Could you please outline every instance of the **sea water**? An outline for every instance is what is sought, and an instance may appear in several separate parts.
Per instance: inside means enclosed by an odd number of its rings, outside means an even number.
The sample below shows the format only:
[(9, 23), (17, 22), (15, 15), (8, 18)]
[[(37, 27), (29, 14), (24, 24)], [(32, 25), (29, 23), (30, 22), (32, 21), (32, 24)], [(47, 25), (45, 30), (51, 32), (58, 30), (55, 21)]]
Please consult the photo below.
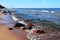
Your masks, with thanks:
[(35, 21), (40, 20), (44, 20), (51, 21), (52, 22), (60, 25), (60, 8), (11, 8), (11, 10), (15, 12), (15, 16), (19, 19), (26, 20), (31, 20)]

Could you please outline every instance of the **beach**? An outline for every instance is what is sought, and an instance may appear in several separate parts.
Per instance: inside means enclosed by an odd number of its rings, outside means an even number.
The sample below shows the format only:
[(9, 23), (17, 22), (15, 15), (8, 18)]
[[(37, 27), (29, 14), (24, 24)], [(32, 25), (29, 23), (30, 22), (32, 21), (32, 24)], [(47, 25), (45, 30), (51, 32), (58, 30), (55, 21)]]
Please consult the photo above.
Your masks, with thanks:
[[(59, 40), (60, 39), (60, 25), (50, 21), (47, 21), (47, 20), (51, 20), (52, 17), (52, 20), (55, 20), (57, 18), (59, 19), (60, 16), (58, 15), (58, 17), (56, 17), (56, 15), (54, 15), (55, 13), (50, 13), (46, 11), (46, 12), (41, 12), (39, 10), (31, 10), (31, 11), (26, 10), (26, 11), (22, 11), (22, 13), (20, 14), (20, 11), (19, 14), (18, 13), (16, 13), (12, 15), (9, 14), (9, 12), (7, 12), (4, 10), (2, 13), (0, 13), (0, 40), (28, 40), (29, 38), (27, 37), (27, 32), (25, 30), (22, 30), (22, 28), (20, 29), (20, 26), (18, 26), (19, 28), (18, 29), (14, 28), (15, 23), (21, 23), (21, 24), (24, 24), (26, 28), (27, 27), (28, 28), (28, 27), (40, 27), (41, 28), (42, 26), (43, 30), (42, 29), (38, 29), (44, 31), (46, 35), (49, 35), (49, 33), (52, 33), (50, 36), (52, 35), (52, 38), (51, 39), (45, 39), (45, 38), (42, 38), (41, 40), (52, 40), (55, 39), (55, 40)], [(9, 30), (9, 28), (13, 28), (12, 30)], [(39, 35), (41, 36), (41, 34), (44, 35), (40, 32)], [(52, 15), (50, 16), (50, 14)], [(40, 15), (42, 15), (41, 17)], [(43, 21), (42, 19), (44, 19)], [(56, 20), (57, 22), (58, 20)], [(55, 35), (57, 35), (56, 37)], [(31, 28), (34, 29), (34, 28)], [(31, 36), (34, 37), (34, 36)], [(47, 36), (44, 36), (47, 37)], [(28, 14), (28, 13), (30, 13)], [(28, 15), (30, 15), (28, 16)], [(41, 19), (41, 18), (43, 18)], [(36, 32), (36, 30), (35, 31)], [(44, 10), (43, 11), (44, 11)], [(39, 12), (38, 11), (39, 11)], [(3, 13), (4, 12), (4, 13)], [(3, 14), (2, 13), (3, 13)], [(5, 14), (4, 14), (5, 13)], [(49, 18), (48, 17), (49, 17)], [(46, 20), (45, 20), (46, 19)], [(19, 24), (20, 25), (20, 24)], [(28, 31), (28, 30), (27, 30)], [(33, 31), (33, 30), (32, 30)], [(30, 31), (29, 32), (30, 32)], [(41, 34), (40, 33), (41, 33)], [(52, 34), (53, 34), (53, 35)], [(28, 39), (27, 38), (28, 38)], [(36, 38), (35, 39), (36, 39)]]
[(26, 34), (28, 34), (22, 30), (20, 30), (13, 28), (13, 30), (9, 30), (8, 27), (5, 26), (0, 24), (0, 40), (29, 40), (26, 38)]
[[(14, 25), (15, 21), (12, 19), (11, 15), (7, 14), (7, 15), (2, 14), (2, 12), (0, 12), (0, 40), (28, 40), (26, 36), (28, 34), (24, 31), (19, 29), (13, 28), (13, 30), (9, 30), (9, 25), (10, 27), (10, 28)], [(11, 17), (11, 21), (10, 19)], [(10, 18), (9, 19), (9, 17), (10, 17)]]

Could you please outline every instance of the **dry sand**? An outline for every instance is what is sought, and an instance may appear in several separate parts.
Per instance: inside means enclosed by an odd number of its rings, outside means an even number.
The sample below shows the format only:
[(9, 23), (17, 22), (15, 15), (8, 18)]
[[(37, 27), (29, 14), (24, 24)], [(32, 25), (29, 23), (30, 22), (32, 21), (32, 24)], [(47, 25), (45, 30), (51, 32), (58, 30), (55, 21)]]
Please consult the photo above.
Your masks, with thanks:
[(8, 30), (8, 27), (1, 25), (0, 26), (0, 40), (28, 40), (26, 37), (26, 35), (27, 33), (21, 30), (16, 29), (10, 30)]

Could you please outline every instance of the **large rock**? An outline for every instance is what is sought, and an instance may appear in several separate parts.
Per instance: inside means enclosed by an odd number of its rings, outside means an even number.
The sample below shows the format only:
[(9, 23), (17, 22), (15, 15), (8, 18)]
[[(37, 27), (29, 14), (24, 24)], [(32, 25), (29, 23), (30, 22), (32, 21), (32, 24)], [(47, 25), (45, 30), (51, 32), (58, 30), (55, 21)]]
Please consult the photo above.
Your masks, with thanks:
[(0, 5), (0, 9), (5, 8), (4, 6)]

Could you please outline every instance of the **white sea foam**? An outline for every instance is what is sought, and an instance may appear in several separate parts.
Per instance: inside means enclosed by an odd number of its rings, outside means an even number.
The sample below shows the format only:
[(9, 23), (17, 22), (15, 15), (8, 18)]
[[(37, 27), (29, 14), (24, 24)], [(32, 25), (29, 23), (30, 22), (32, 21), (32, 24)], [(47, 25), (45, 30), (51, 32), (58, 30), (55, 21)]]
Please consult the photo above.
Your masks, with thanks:
[(20, 19), (17, 19), (13, 14), (12, 16), (14, 20), (14, 21), (18, 21)]
[(14, 21), (17, 21), (20, 23), (27, 25), (24, 21), (19, 21), (20, 20), (13, 15), (12, 18), (13, 16)]
[(51, 11), (50, 13), (55, 13), (55, 11)]
[(47, 10), (41, 10), (41, 12), (50, 12)]

